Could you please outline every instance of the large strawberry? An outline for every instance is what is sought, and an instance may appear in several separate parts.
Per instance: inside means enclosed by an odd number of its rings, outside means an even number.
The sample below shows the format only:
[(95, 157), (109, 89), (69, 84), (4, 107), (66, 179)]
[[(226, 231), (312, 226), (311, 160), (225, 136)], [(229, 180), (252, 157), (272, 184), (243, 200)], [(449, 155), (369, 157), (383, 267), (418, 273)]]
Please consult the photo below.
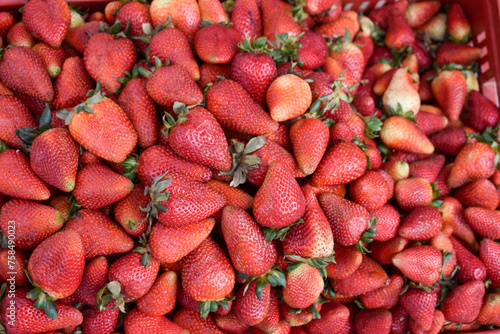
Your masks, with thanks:
[(27, 107), (16, 97), (8, 95), (0, 95), (0, 103), (2, 106), (0, 113), (0, 140), (1, 140), (10, 147), (15, 148), (22, 148), (18, 138), (15, 133), (15, 130), (19, 128), (35, 128), (37, 124), (36, 118), (32, 115)]
[(54, 92), (50, 78), (44, 66), (42, 61), (35, 51), (23, 46), (17, 46), (4, 51), (0, 63), (0, 79), (8, 88), (23, 94), (48, 102), (52, 101), (54, 96)]
[(193, 42), (196, 53), (202, 61), (212, 64), (226, 64), (230, 63), (238, 51), (238, 43), (240, 40), (240, 36), (237, 30), (226, 26), (222, 24), (210, 24), (210, 25), (203, 27), (197, 31), (194, 37), (194, 42)]
[(452, 237), (451, 240), (456, 253), (457, 263), (459, 267), (457, 274), (458, 281), (461, 283), (465, 283), (469, 281), (475, 280), (479, 280), (484, 281), (487, 275), (487, 269), (484, 263), (475, 255), (466, 248), (456, 239)]
[(431, 206), (418, 206), (411, 211), (403, 220), (399, 228), (398, 233), (400, 236), (409, 240), (420, 240), (429, 239), (435, 236), (442, 228), (442, 218), (438, 209)]
[(34, 0), (36, 1), (31, 1), (24, 6), (23, 11), (22, 20), (26, 28), (32, 35), (53, 47), (57, 47), (60, 46), (70, 25), (71, 19), (70, 9), (67, 3), (62, 0)]
[(467, 102), (464, 106), (464, 108), (468, 113), (467, 121), (471, 127), (480, 132), (484, 131), (488, 126), (492, 127), (496, 126), (500, 118), (500, 112), (499, 108), (495, 105), (482, 94), (480, 92), (473, 90), (469, 94)]
[(412, 153), (430, 154), (434, 152), (434, 146), (421, 130), (416, 127), (416, 125), (409, 120), (401, 116), (391, 116), (384, 121), (382, 128), (380, 132), (380, 137), (383, 143), (388, 147), (395, 150)]
[(395, 255), (392, 259), (392, 264), (399, 269), (410, 279), (417, 283), (420, 283), (424, 285), (429, 285), (437, 282), (440, 276), (443, 261), (441, 252), (436, 248), (431, 246), (427, 246), (422, 246), (409, 248)]
[(284, 7), (280, 5), (280, 1), (276, 0), (271, 0), (267, 1), (262, 1), (262, 12), (263, 34), (267, 39), (271, 40), (275, 40), (277, 35), (287, 33), (291, 37), (297, 36), (301, 33), (299, 26), (295, 20), (289, 15)]
[(63, 64), (62, 70), (58, 77), (54, 83), (54, 95), (53, 106), (59, 109), (71, 108), (85, 101), (87, 92), (93, 88), (94, 84), (92, 79), (88, 73), (81, 58), (75, 57), (70, 57), (65, 60)]
[(464, 104), (467, 94), (467, 84), (464, 76), (459, 70), (452, 70), (450, 71), (444, 71), (438, 74), (432, 81), (432, 91), (437, 101), (445, 113), (449, 120), (453, 122), (458, 120)]
[(485, 293), (485, 287), (483, 281), (474, 280), (459, 286), (443, 299), (440, 307), (444, 314), (446, 320), (453, 322), (465, 323), (469, 323), (475, 320), (479, 314)]
[[(411, 76), (406, 69), (396, 69), (387, 88), (383, 94), (383, 104), (386, 109), (393, 113), (399, 109), (404, 113), (413, 112), (413, 114), (418, 114), (421, 106), (421, 101), (417, 90), (416, 90)], [(376, 85), (387, 75), (388, 75), (392, 70), (385, 73), (383, 77), (376, 82)], [(374, 87), (375, 90), (377, 86)]]
[(313, 174), (319, 164), (320, 163), (327, 148), (330, 135), (330, 132), (327, 125), (318, 119), (312, 118), (310, 119), (301, 119), (293, 124), (290, 129), (290, 140), (300, 169), (307, 175)]

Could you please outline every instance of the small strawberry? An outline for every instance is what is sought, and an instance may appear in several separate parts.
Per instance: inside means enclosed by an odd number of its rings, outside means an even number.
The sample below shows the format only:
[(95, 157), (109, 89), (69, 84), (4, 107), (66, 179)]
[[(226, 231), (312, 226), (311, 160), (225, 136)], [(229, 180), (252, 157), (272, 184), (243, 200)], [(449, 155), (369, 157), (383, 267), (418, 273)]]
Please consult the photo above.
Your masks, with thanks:
[(395, 150), (411, 153), (430, 154), (434, 152), (434, 146), (423, 132), (419, 129), (409, 120), (401, 116), (391, 116), (384, 121), (382, 128), (380, 132), (380, 137), (383, 143), (388, 147)]
[(358, 334), (390, 333), (392, 321), (392, 315), (389, 310), (381, 309), (370, 310), (368, 309), (361, 309), (356, 315), (354, 324), (354, 328)]
[(435, 236), (442, 228), (442, 218), (438, 209), (431, 206), (419, 206), (415, 208), (405, 217), (400, 226), (398, 232), (400, 236), (409, 240), (420, 240), (429, 239)]
[(399, 214), (393, 206), (389, 204), (386, 204), (380, 208), (370, 211), (371, 217), (378, 217), (376, 225), (376, 231), (373, 240), (380, 241), (387, 241), (395, 237), (397, 233), (398, 229), (400, 225), (400, 218)]
[(441, 3), (437, 1), (423, 1), (425, 2), (413, 3), (409, 4), (406, 10), (405, 14), (405, 18), (410, 26), (410, 27), (415, 28), (419, 27), (425, 23), (435, 15), (439, 10), (441, 6)]
[(198, 4), (200, 9), (201, 21), (214, 23), (218, 23), (229, 24), (229, 17), (220, 1), (214, 0), (201, 0)]
[(68, 4), (62, 0), (36, 0), (26, 4), (23, 8), (22, 20), (27, 30), (36, 38), (54, 47), (60, 46), (70, 25), (71, 19), (71, 14)]
[(258, 283), (255, 279), (254, 281), (250, 282), (248, 286), (242, 286), (239, 290), (233, 303), (232, 310), (237, 317), (238, 320), (243, 324), (249, 326), (254, 326), (262, 322), (268, 313), (269, 312), (271, 288), (269, 284), (262, 289), (262, 293), (259, 298), (254, 292)]
[[(121, 30), (126, 31), (130, 37), (135, 38), (142, 36), (144, 32), (142, 26), (147, 25), (151, 26), (152, 23), (150, 15), (150, 8), (148, 4), (133, 1), (125, 4), (118, 9), (116, 16), (116, 21), (119, 21), (121, 24)], [(146, 50), (148, 45), (142, 41), (138, 39), (133, 40), (135, 46), (139, 49), (142, 54), (146, 54)]]
[[(339, 36), (343, 36), (347, 30), (349, 32), (349, 36), (354, 37), (359, 30), (359, 23), (356, 15), (353, 20), (353, 17), (351, 14), (356, 12), (350, 11), (341, 11), (339, 17), (332, 21), (324, 23), (316, 27), (315, 31), (325, 37), (335, 38)], [(330, 21), (330, 18), (327, 20)]]
[(364, 294), (360, 296), (360, 300), (364, 307), (370, 309), (374, 309), (381, 308), (390, 309), (396, 305), (399, 301), (399, 296), (403, 290), (404, 282), (404, 278), (400, 275), (391, 275), (389, 285), (380, 288)]
[(462, 44), (447, 42), (443, 42), (436, 52), (435, 58), (435, 62), (440, 66), (453, 63), (460, 65), (467, 66), (471, 63), (476, 61), (480, 58), (482, 53), (481, 48), (477, 47), (474, 47)]
[(263, 321), (256, 325), (257, 328), (265, 332), (269, 332), (272, 330), (277, 330), (280, 324), (280, 309), (278, 305), (279, 300), (275, 290), (271, 289), (270, 298), (268, 310), (267, 314)]
[(491, 177), (493, 175), (495, 168), (494, 163), (495, 157), (495, 153), (489, 145), (485, 143), (478, 142), (476, 143), (471, 143), (462, 148), (458, 154), (448, 176), (448, 185), (452, 188), (456, 188), (478, 179)]
[(328, 47), (324, 38), (320, 35), (314, 31), (308, 30), (304, 34), (300, 39), (300, 43), (302, 46), (298, 47), (297, 51), (298, 55), (298, 61), (303, 63), (301, 66), (302, 69), (311, 70), (318, 68), (324, 65), (328, 57)]
[(81, 58), (75, 57), (70, 57), (64, 61), (61, 72), (56, 80), (54, 84), (54, 98), (53, 103), (54, 107), (58, 109), (71, 108), (85, 101), (87, 92), (93, 88), (94, 84), (92, 79), (88, 73)]
[[(80, 26), (69, 29), (65, 39), (65, 41), (67, 44), (69, 46), (75, 50), (80, 54), (84, 54), (84, 51), (88, 42), (92, 36), (98, 34), (101, 26), (101, 22), (87, 22)], [(103, 25), (104, 28), (107, 25)]]
[(131, 311), (125, 316), (124, 324), (124, 328), (127, 333), (143, 333), (155, 331), (161, 333), (184, 334), (190, 333), (186, 330), (185, 330), (180, 326), (163, 316), (149, 316), (142, 313), (137, 309), (139, 308), (135, 308)]
[(408, 313), (413, 320), (424, 330), (429, 330), (432, 326), (433, 319), (433, 315), (435, 310), (438, 297), (436, 290), (430, 293), (426, 292), (422, 289), (416, 288), (409, 288), (405, 293), (401, 295), (400, 300), (402, 306)]
[(409, 165), (407, 162), (396, 160), (390, 160), (385, 162), (379, 167), (384, 170), (392, 177), (395, 182), (408, 178), (409, 174)]
[(8, 12), (5, 11), (0, 13), (0, 38), (1, 38), (5, 41), (8, 32), (11, 28), (16, 22), (14, 15)]
[(485, 287), (482, 281), (474, 280), (459, 286), (446, 296), (442, 302), (440, 307), (446, 319), (447, 320), (452, 322), (469, 323), (475, 320), (479, 314), (485, 293)]
[(153, 0), (150, 7), (150, 13), (154, 28), (155, 27), (166, 22), (169, 17), (174, 25), (186, 35), (191, 42), (195, 34), (199, 27), (201, 19), (198, 3), (194, 0), (184, 0), (173, 2), (158, 0)]
[(452, 3), (449, 8), (447, 20), (447, 31), (451, 38), (455, 41), (459, 43), (465, 43), (469, 40), (471, 33), (471, 27), (464, 10), (462, 6), (458, 3)]
[(321, 160), (327, 148), (330, 135), (330, 132), (327, 125), (318, 119), (312, 118), (310, 119), (301, 119), (293, 124), (290, 129), (290, 138), (296, 159), (301, 170), (308, 175), (313, 174)]
[(290, 307), (297, 308), (307, 308), (313, 304), (319, 297), (324, 287), (324, 282), (319, 270), (306, 263), (297, 263), (288, 266), (288, 272), (286, 276), (286, 285), (283, 289), (283, 299)]
[[(318, 316), (321, 309), (321, 304), (311, 304), (310, 309), (315, 313), (315, 317), (308, 309), (295, 309), (291, 307), (286, 303), (281, 303), (279, 307), (279, 312), (278, 316), (282, 315), (281, 318), (290, 324), (293, 328), (297, 328), (302, 326), (310, 322), (313, 318)], [(312, 308), (316, 308), (317, 314)]]
[(276, 78), (269, 87), (266, 94), (266, 99), (272, 119), (279, 122), (295, 118), (303, 114), (309, 107), (312, 101), (312, 95), (310, 87), (304, 80), (293, 74), (287, 74)]
[(433, 190), (431, 184), (426, 180), (422, 178), (409, 178), (398, 181), (395, 185), (394, 192), (394, 196), (396, 200), (400, 207), (404, 210), (410, 210), (419, 206), (424, 206), (428, 205), (432, 202), (433, 196)]
[(390, 12), (390, 19), (388, 22), (385, 38), (385, 45), (390, 49), (399, 50), (406, 47), (413, 46), (415, 39), (415, 35), (411, 27), (400, 10), (394, 7)]
[(456, 253), (457, 263), (459, 267), (457, 274), (458, 281), (462, 284), (473, 280), (478, 280), (483, 281), (486, 279), (487, 269), (481, 260), (466, 248), (455, 238), (451, 238), (452, 243)]
[(252, 40), (254, 37), (258, 38), (262, 36), (262, 29), (261, 16), (258, 5), (256, 0), (236, 0), (234, 3), (233, 10), (231, 16), (231, 23), (233, 24), (233, 28), (238, 31), (242, 39)]
[(177, 276), (175, 272), (171, 271), (167, 271), (158, 276), (155, 282), (147, 294), (140, 298), (137, 302), (137, 307), (141, 313), (151, 316), (162, 316), (172, 311), (175, 305), (177, 292)]
[(500, 287), (500, 272), (498, 264), (499, 260), (500, 249), (499, 244), (491, 240), (487, 239), (483, 239), (480, 244), (479, 257), (486, 267), (487, 273), (487, 277), (491, 282), (490, 287), (494, 289)]
[(102, 287), (105, 286), (108, 281), (108, 273), (109, 267), (108, 262), (104, 256), (100, 256), (88, 262), (85, 266), (83, 275), (82, 280), (78, 288), (73, 294), (78, 302), (90, 305), (97, 305), (97, 301), (96, 298), (97, 294)]
[[(323, 305), (320, 314), (320, 318), (314, 319), (310, 322), (304, 326), (307, 333), (327, 333), (332, 331), (332, 329), (340, 329), (345, 327), (348, 321), (349, 315), (350, 314), (349, 309), (345, 306), (334, 301), (332, 301)], [(335, 330), (333, 333), (337, 333)]]
[(444, 13), (438, 13), (424, 24), (417, 29), (418, 33), (422, 36), (428, 36), (432, 41), (436, 41), (440, 42), (444, 41), (446, 34), (446, 29), (447, 15)]
[(493, 325), (498, 326), (500, 323), (499, 311), (500, 307), (500, 295), (499, 291), (494, 293), (486, 294), (484, 302), (482, 306), (479, 314), (476, 320), (478, 324), (485, 325)]
[(44, 43), (40, 42), (33, 46), (32, 50), (36, 52), (39, 56), (43, 63), (51, 79), (56, 78), (60, 74), (64, 61), (66, 57), (65, 53), (62, 47), (54, 48)]
[(106, 21), (111, 25), (115, 23), (117, 14), (119, 9), (124, 5), (124, 3), (120, 1), (112, 1), (108, 3), (107, 3), (104, 9), (104, 13)]
[(393, 194), (393, 187), (394, 183), (391, 177), (389, 177), (391, 184), (388, 184), (380, 172), (372, 171), (366, 171), (362, 176), (351, 183), (348, 191), (350, 199), (356, 203), (364, 206), (368, 210), (373, 210), (378, 209), (385, 205), (392, 196)]
[(240, 40), (240, 36), (237, 30), (233, 29), (221, 24), (211, 24), (198, 30), (194, 36), (194, 49), (202, 61), (213, 64), (226, 64), (230, 63), (238, 51), (238, 43)]

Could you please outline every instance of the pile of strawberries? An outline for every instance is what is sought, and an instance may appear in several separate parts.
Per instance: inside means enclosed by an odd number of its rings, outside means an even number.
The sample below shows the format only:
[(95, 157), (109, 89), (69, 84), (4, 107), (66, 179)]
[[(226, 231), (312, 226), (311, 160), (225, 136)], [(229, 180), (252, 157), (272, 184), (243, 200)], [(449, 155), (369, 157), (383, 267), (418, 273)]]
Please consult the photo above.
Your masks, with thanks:
[(460, 4), (443, 5), (439, 1), (393, 2), (364, 14), (342, 9), (341, 0), (230, 0), (114, 1), (107, 3), (104, 12), (83, 13), (61, 0), (29, 0), (20, 14), (0, 13), (1, 60), (0, 67), (0, 227), (3, 233), (0, 254), (1, 332), (10, 334), (59, 333), (112, 334), (172, 333), (381, 334), (435, 334), (441, 331), (467, 331), (500, 326), (500, 248), (499, 108), (480, 93), (476, 71), (481, 49), (470, 46), (471, 26)]

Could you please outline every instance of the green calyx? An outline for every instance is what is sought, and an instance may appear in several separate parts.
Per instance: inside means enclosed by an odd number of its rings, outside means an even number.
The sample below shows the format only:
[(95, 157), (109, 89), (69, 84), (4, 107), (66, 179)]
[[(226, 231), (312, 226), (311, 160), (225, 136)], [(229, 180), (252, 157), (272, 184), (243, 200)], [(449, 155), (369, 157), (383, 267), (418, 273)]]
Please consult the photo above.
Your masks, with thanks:
[(356, 244), (356, 247), (361, 253), (366, 254), (372, 252), (367, 249), (365, 245), (370, 243), (373, 242), (373, 238), (375, 234), (377, 229), (375, 228), (378, 219), (379, 218), (375, 216), (373, 217), (372, 217), (369, 224), (369, 228), (365, 231), (361, 237), (360, 241)]
[(247, 293), (250, 283), (256, 280), (256, 284), (255, 293), (258, 299), (262, 301), (263, 295), (263, 291), (269, 282), (269, 284), (274, 287), (280, 286), (282, 287), (286, 287), (286, 279), (285, 275), (280, 267), (275, 264), (266, 274), (259, 276), (252, 276), (237, 272), (235, 274), (239, 277), (247, 280), (245, 284), (244, 290), (243, 294)]
[(125, 76), (119, 78), (118, 80), (122, 85), (118, 91), (117, 90), (117, 95), (121, 94), (121, 93), (125, 87), (128, 83), (128, 82), (132, 80), (132, 79), (139, 78), (140, 75), (138, 66), (136, 65), (135, 64), (131, 72), (127, 71), (125, 72)]
[(296, 36), (290, 37), (288, 33), (276, 34), (276, 41), (272, 40), (268, 40), (267, 42), (273, 49), (270, 54), (275, 61), (278, 65), (285, 62), (293, 62), (299, 59), (298, 50), (302, 45), (298, 40), (304, 35), (304, 31), (302, 33)]
[(198, 307), (201, 315), (204, 319), (207, 317), (210, 312), (215, 312), (217, 311), (219, 306), (221, 306), (227, 310), (229, 311), (229, 301), (231, 301), (235, 299), (234, 295), (233, 297), (226, 297), (220, 300), (208, 300), (200, 302)]
[(270, 242), (275, 239), (278, 239), (282, 241), (284, 240), (289, 229), (293, 226), (304, 222), (305, 221), (301, 218), (291, 224), (284, 227), (280, 228), (262, 227), (262, 231), (265, 236), (267, 241)]
[(46, 106), (40, 118), (39, 123), (39, 127), (31, 129), (32, 128), (19, 128), (14, 130), (17, 136), (22, 142), (22, 146), (29, 152), (30, 147), (36, 137), (45, 131), (51, 128), (52, 114), (51, 109), (47, 103)]
[[(150, 68), (150, 70), (144, 69), (146, 68), (140, 67), (138, 68), (138, 72), (143, 76), (149, 78), (155, 70), (163, 66), (163, 64), (161, 60), (157, 57), (155, 55), (154, 59), (155, 63), (153, 67)], [(167, 59), (164, 66), (168, 66), (170, 65), (170, 61), (168, 60)]]
[(430, 204), (430, 206), (437, 208), (441, 207), (444, 201), (436, 199), (439, 197), (440, 193), (440, 189), (436, 189), (435, 181), (430, 184), (431, 185), (432, 193), (433, 193), (432, 200)]
[(140, 210), (147, 213), (147, 215), (141, 223), (143, 223), (149, 220), (149, 224), (151, 227), (153, 218), (158, 218), (158, 212), (167, 212), (167, 208), (160, 203), (168, 200), (170, 192), (166, 191), (172, 179), (168, 178), (164, 179), (164, 178), (168, 172), (165, 173), (155, 178), (151, 187), (145, 186), (144, 196), (149, 196), (151, 199), (150, 203), (144, 208), (140, 207)]
[(87, 93), (87, 100), (80, 104), (75, 107), (73, 111), (68, 110), (66, 109), (59, 110), (56, 114), (56, 116), (64, 120), (66, 125), (70, 124), (73, 114), (73, 112), (77, 114), (81, 112), (84, 112), (88, 114), (93, 114), (92, 106), (100, 102), (106, 95), (101, 92), (101, 82), (97, 81), (95, 89), (91, 90)]
[(150, 23), (143, 23), (142, 25), (142, 29), (144, 33), (144, 35), (137, 37), (132, 37), (133, 40), (137, 40), (146, 43), (150, 43), (153, 36), (172, 25), (173, 27), (173, 23), (171, 21), (171, 17), (169, 16), (164, 23), (159, 25), (154, 28), (152, 26)]
[(166, 129), (161, 130), (163, 135), (168, 138), (171, 131), (176, 125), (183, 123), (187, 120), (186, 116), (189, 114), (189, 110), (197, 106), (195, 105), (191, 106), (187, 106), (183, 103), (179, 102), (175, 102), (173, 107), (173, 111), (179, 116), (176, 121), (170, 113), (166, 112), (162, 119)]
[[(114, 309), (118, 308), (121, 312), (125, 313), (125, 304), (124, 297), (121, 293), (121, 284), (117, 281), (111, 281), (99, 291), (96, 297), (97, 305), (100, 311), (108, 309)], [(107, 307), (108, 303), (114, 299), (117, 303), (112, 307)]]
[(262, 37), (258, 38), (254, 37), (255, 38), (252, 38), (251, 42), (247, 39), (245, 39), (238, 44), (238, 48), (242, 51), (246, 52), (259, 53), (270, 54), (271, 52), (267, 45), (267, 41), (266, 37)]
[(309, 16), (305, 10), (304, 8), (306, 5), (306, 1), (304, 0), (295, 0), (294, 2), (295, 6), (292, 10), (292, 15), (296, 20), (299, 24), (300, 23)]
[(220, 175), (232, 175), (233, 178), (230, 184), (233, 188), (246, 182), (246, 176), (249, 171), (257, 169), (262, 162), (258, 156), (250, 154), (256, 151), (264, 146), (266, 140), (264, 136), (258, 136), (250, 139), (246, 145), (241, 141), (234, 139), (230, 140), (230, 145), (229, 149), (232, 157), (232, 166), (230, 170), (226, 172), (219, 172)]
[(135, 182), (137, 178), (138, 159), (138, 155), (134, 153), (127, 157), (124, 161), (119, 164), (123, 166), (124, 166), (125, 172), (126, 173), (122, 174), (124, 176), (128, 178), (133, 182)]
[(111, 26), (109, 26), (105, 23), (101, 21), (99, 27), (99, 32), (103, 32), (112, 35), (116, 38), (129, 38), (130, 36), (130, 22), (128, 22), (124, 31), (121, 31), (122, 25), (122, 23), (118, 20), (116, 20), (114, 24)]
[(334, 252), (329, 256), (322, 258), (305, 258), (298, 255), (292, 254), (284, 254), (285, 261), (292, 264), (287, 267), (288, 271), (294, 270), (296, 266), (302, 263), (306, 263), (309, 265), (318, 269), (323, 278), (326, 278), (327, 276), (326, 268), (329, 263), (335, 263)]
[(9, 149), (8, 145), (4, 142), (0, 140), (0, 154)]
[[(305, 309), (308, 311), (312, 314), (314, 320), (315, 319), (320, 319), (321, 317), (316, 305), (319, 304), (323, 304), (327, 302), (329, 302), (329, 300), (319, 297), (317, 301), (313, 303), (308, 307)], [(290, 307), (289, 314), (301, 314), (304, 309)]]
[(348, 29), (345, 29), (345, 31), (344, 35), (342, 35), (336, 38), (332, 41), (330, 43), (328, 46), (329, 47), (329, 51), (341, 52), (343, 49), (345, 44), (350, 43), (351, 43), (351, 37), (350, 33)]
[(44, 310), (46, 315), (50, 319), (55, 320), (58, 316), (58, 311), (54, 301), (57, 299), (54, 299), (50, 296), (41, 288), (38, 285), (34, 283), (33, 279), (27, 269), (25, 273), (29, 281), (34, 287), (32, 290), (30, 290), (26, 296), (27, 298), (35, 301), (33, 307)]
[(331, 300), (333, 298), (337, 295), (337, 293), (333, 288), (331, 282), (329, 278), (326, 278), (324, 282), (324, 288), (321, 294), (323, 296), (327, 299)]
[(383, 123), (380, 119), (374, 116), (370, 116), (372, 117), (362, 117), (363, 120), (365, 124), (365, 136), (368, 138), (377, 138), (379, 133), (381, 130)]
[(405, 111), (404, 112), (400, 103), (399, 102), (395, 110), (392, 106), (387, 106), (387, 114), (390, 116), (400, 116), (405, 118), (411, 121), (416, 124), (417, 123), (416, 121), (414, 112), (411, 110)]

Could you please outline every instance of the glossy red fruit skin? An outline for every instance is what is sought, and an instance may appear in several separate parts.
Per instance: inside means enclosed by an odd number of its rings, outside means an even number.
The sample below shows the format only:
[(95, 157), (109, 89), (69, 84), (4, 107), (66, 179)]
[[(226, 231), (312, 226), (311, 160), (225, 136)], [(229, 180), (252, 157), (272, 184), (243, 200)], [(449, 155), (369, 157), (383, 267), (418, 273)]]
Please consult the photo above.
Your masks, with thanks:
[(70, 25), (71, 17), (69, 6), (64, 0), (37, 0), (32, 2), (26, 7), (24, 7), (22, 19), (28, 31), (35, 37), (45, 42), (53, 47), (58, 47), (62, 42)]
[(483, 262), (466, 248), (456, 239), (452, 237), (451, 240), (454, 248), (456, 252), (457, 263), (459, 267), (457, 274), (458, 281), (462, 284), (472, 280), (476, 280), (485, 281), (487, 273), (487, 269)]
[(424, 246), (411, 247), (393, 256), (392, 261), (393, 265), (399, 269), (410, 279), (417, 283), (421, 283), (424, 285), (429, 285), (438, 281), (440, 276), (442, 264), (442, 254), (438, 249), (432, 246), (422, 245)]
[(499, 259), (500, 249), (499, 244), (489, 239), (483, 239), (480, 244), (479, 257), (484, 264), (486, 268), (487, 272), (487, 278), (491, 280), (490, 287), (495, 288), (500, 287), (500, 280)]
[(197, 311), (193, 311), (183, 308), (177, 312), (173, 318), (174, 323), (189, 331), (189, 333), (197, 334), (198, 333), (223, 334), (220, 330), (216, 325), (210, 314), (205, 318), (201, 317), (200, 313)]
[(234, 287), (235, 281), (235, 274), (231, 264), (221, 249), (211, 237), (207, 237), (202, 243), (183, 260), (182, 279), (182, 286), (187, 295), (197, 301), (212, 300), (218, 300), (228, 296)]
[(299, 61), (303, 62), (302, 68), (304, 69), (313, 70), (320, 67), (324, 65), (328, 57), (328, 48), (325, 40), (322, 36), (315, 32), (311, 31), (305, 31), (304, 35), (300, 38), (300, 42), (302, 45), (302, 47), (298, 48)]
[(385, 334), (389, 334), (391, 330), (392, 319), (392, 315), (389, 310), (379, 309), (372, 310), (366, 309), (368, 310), (360, 310), (356, 315), (354, 326), (355, 329), (358, 334), (372, 334), (376, 333)]
[(326, 268), (327, 273), (327, 277), (334, 279), (343, 279), (347, 278), (353, 274), (359, 267), (363, 259), (362, 253), (356, 248), (353, 246), (345, 247), (336, 242), (334, 248), (336, 262), (329, 263)]
[(317, 319), (313, 319), (312, 321), (305, 325), (305, 328), (308, 333), (332, 333), (331, 329), (336, 329), (339, 331), (333, 331), (333, 333), (340, 333), (340, 331), (347, 323), (350, 314), (349, 309), (345, 306), (336, 302), (332, 301), (323, 305), (320, 314), (321, 318)]
[(284, 301), (290, 306), (296, 308), (306, 308), (313, 304), (319, 297), (324, 287), (324, 281), (318, 269), (313, 267), (306, 263), (302, 263), (293, 269), (288, 271), (286, 276), (287, 280), (286, 286), (282, 289)]
[(470, 281), (459, 286), (443, 299), (440, 307), (448, 321), (455, 322), (468, 323), (474, 321), (479, 314), (485, 293), (485, 287), (483, 281), (473, 280), (475, 281)]
[(238, 51), (238, 43), (240, 39), (238, 31), (220, 24), (212, 24), (202, 28), (197, 31), (194, 37), (194, 48), (198, 56), (206, 63), (219, 64), (225, 64), (230, 63)]
[(500, 212), (495, 210), (487, 209), (479, 207), (470, 207), (464, 210), (464, 215), (467, 222), (478, 235), (484, 238), (487, 238), (495, 240), (500, 238)]
[(124, 325), (125, 332), (130, 333), (146, 334), (155, 331), (159, 333), (178, 334), (188, 334), (189, 332), (185, 330), (180, 326), (169, 320), (163, 316), (157, 316), (153, 317), (142, 314), (137, 308), (135, 308), (127, 314), (125, 318)]
[(454, 197), (459, 200), (464, 207), (481, 207), (481, 208), (493, 210), (497, 208), (500, 200), (499, 196), (495, 196), (497, 193), (497, 189), (494, 184), (490, 180), (486, 179), (479, 179), (462, 187), (458, 189), (454, 192)]
[(97, 305), (97, 301), (96, 298), (97, 294), (102, 287), (105, 286), (108, 281), (108, 273), (109, 267), (107, 259), (103, 256), (94, 259), (88, 262), (85, 267), (83, 275), (82, 280), (78, 288), (73, 295), (75, 296), (76, 300), (82, 303), (90, 305)]
[(365, 307), (369, 309), (374, 309), (381, 308), (390, 309), (394, 307), (399, 301), (399, 296), (403, 289), (404, 283), (403, 276), (395, 274), (390, 276), (390, 281), (389, 285), (380, 288), (367, 293), (360, 296), (360, 300)]
[(0, 113), (0, 139), (12, 148), (21, 148), (18, 138), (15, 133), (15, 129), (20, 128), (35, 128), (38, 126), (36, 118), (32, 115), (27, 107), (16, 97), (7, 95), (0, 95), (0, 103), (2, 106)]
[[(76, 232), (70, 231), (63, 231), (53, 235), (45, 240), (35, 249), (30, 257), (28, 264), (28, 271), (32, 278), (34, 283), (44, 290), (50, 296), (55, 299), (67, 297), (73, 294), (80, 284), (82, 280), (85, 265), (84, 248), (81, 238)], [(59, 265), (55, 266), (53, 262), (57, 262)]]
[(15, 250), (13, 255), (12, 250), (5, 248), (0, 251), (0, 277), (3, 281), (11, 283), (13, 277), (14, 279), (15, 286), (20, 287), (26, 286), (30, 284), (30, 283), (25, 272), (26, 268), (26, 264), (28, 260), (28, 256), (24, 252), (17, 250)]
[(82, 324), (82, 329), (87, 333), (93, 333), (112, 334), (114, 331), (118, 322), (118, 318), (120, 311), (119, 309), (112, 309), (100, 310), (96, 307), (91, 307), (85, 309), (82, 313), (84, 317)]
[(69, 29), (65, 39), (63, 46), (66, 45), (77, 51), (77, 55), (83, 54), (86, 46), (88, 42), (91, 37), (99, 32), (100, 23), (96, 21), (90, 21), (85, 23), (80, 26)]
[(402, 307), (401, 303), (398, 303), (397, 305), (390, 310), (393, 317), (393, 321), (391, 327), (391, 333), (394, 334), (403, 334), (407, 333), (409, 316), (405, 309)]
[(405, 293), (401, 295), (400, 300), (401, 304), (415, 322), (425, 330), (429, 330), (432, 325), (434, 311), (436, 307), (438, 296), (436, 292), (428, 293), (421, 289), (415, 288), (409, 288)]
[(253, 38), (262, 36), (262, 22), (258, 4), (257, 0), (239, 0), (235, 2), (231, 16), (231, 20), (234, 29), (238, 31), (242, 39), (247, 38), (249, 41)]
[(418, 240), (429, 239), (435, 236), (442, 228), (442, 218), (438, 209), (430, 206), (420, 206), (415, 208), (404, 218), (398, 231), (398, 235), (409, 240)]
[(313, 174), (324, 155), (328, 145), (330, 134), (330, 132), (327, 125), (318, 119), (310, 118), (312, 119), (300, 119), (291, 126), (289, 134), (292, 145), (299, 167), (304, 174), (308, 175)]
[(143, 313), (150, 316), (162, 316), (172, 311), (175, 305), (177, 293), (177, 274), (172, 271), (167, 271), (158, 276), (155, 282), (147, 294), (140, 298), (137, 302), (137, 308)]
[(71, 108), (85, 101), (87, 92), (93, 88), (94, 84), (93, 80), (88, 73), (82, 59), (78, 57), (70, 57), (64, 61), (61, 72), (54, 83), (54, 97), (53, 104), (55, 108), (60, 109)]
[(245, 286), (242, 286), (237, 293), (232, 309), (241, 323), (249, 326), (253, 326), (257, 325), (263, 321), (269, 311), (271, 288), (270, 284), (266, 285), (262, 292), (262, 300), (259, 300), (254, 292), (256, 287), (257, 282), (255, 280), (249, 284), (247, 292), (245, 292)]
[[(383, 175), (375, 171), (368, 170), (360, 177), (351, 183), (348, 191), (350, 199), (363, 206), (368, 210), (375, 210), (380, 208), (385, 205), (388, 200), (392, 197), (393, 191), (393, 182), (389, 175), (389, 177), (391, 184), (387, 183)], [(374, 196), (376, 192), (377, 196)]]

